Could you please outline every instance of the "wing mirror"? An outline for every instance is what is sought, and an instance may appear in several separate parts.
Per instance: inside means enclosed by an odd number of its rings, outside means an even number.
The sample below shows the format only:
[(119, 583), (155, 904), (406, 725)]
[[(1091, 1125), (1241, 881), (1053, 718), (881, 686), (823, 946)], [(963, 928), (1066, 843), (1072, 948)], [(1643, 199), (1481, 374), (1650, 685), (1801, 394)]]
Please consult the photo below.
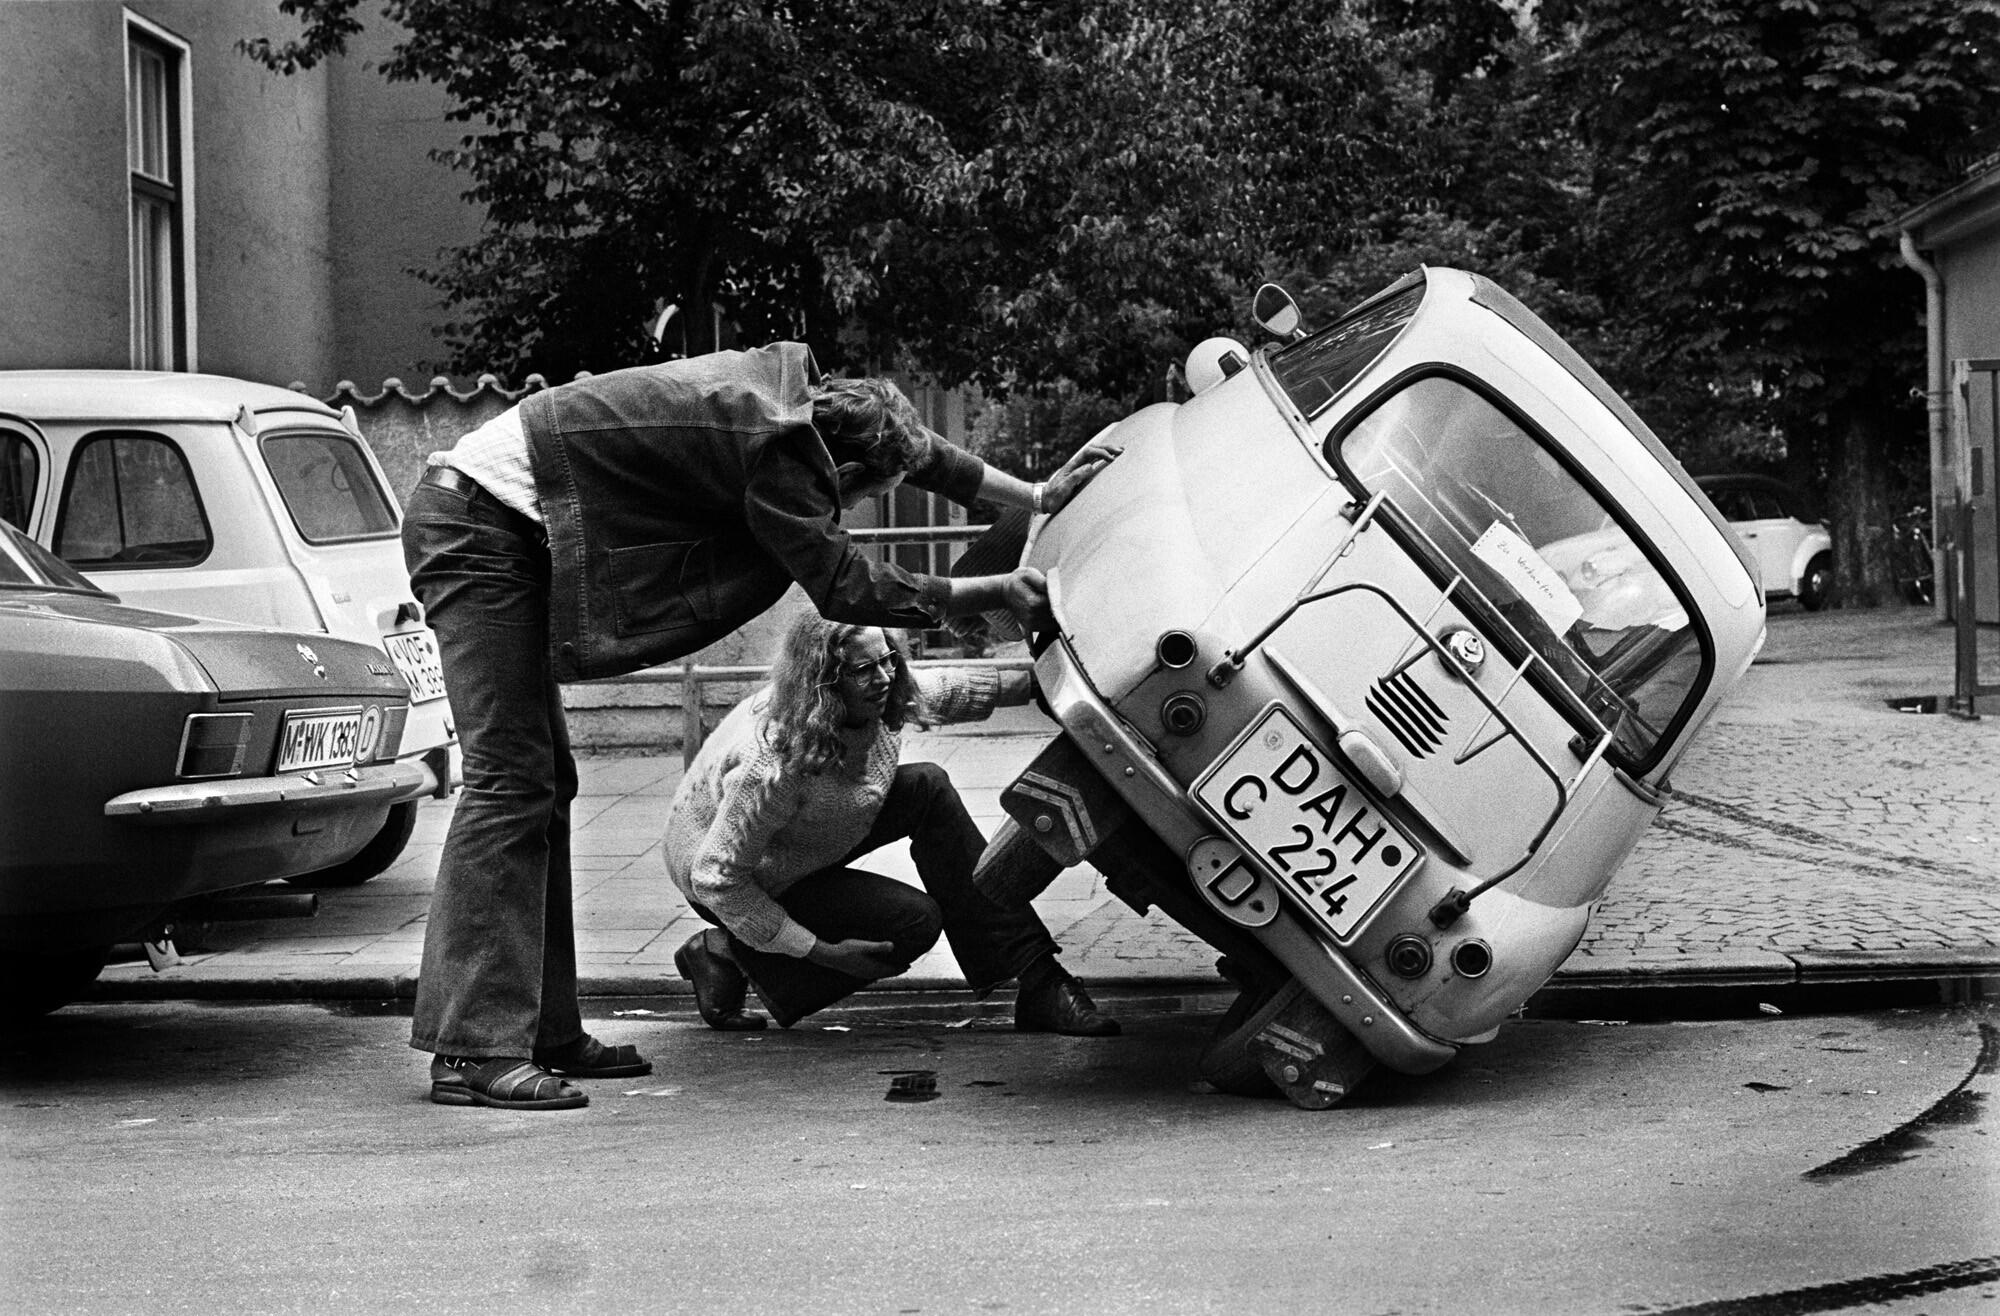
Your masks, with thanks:
[(1253, 320), (1278, 339), (1289, 340), (1303, 336), (1300, 312), (1296, 303), (1285, 289), (1274, 283), (1265, 283), (1258, 288), (1254, 296), (1252, 310)]

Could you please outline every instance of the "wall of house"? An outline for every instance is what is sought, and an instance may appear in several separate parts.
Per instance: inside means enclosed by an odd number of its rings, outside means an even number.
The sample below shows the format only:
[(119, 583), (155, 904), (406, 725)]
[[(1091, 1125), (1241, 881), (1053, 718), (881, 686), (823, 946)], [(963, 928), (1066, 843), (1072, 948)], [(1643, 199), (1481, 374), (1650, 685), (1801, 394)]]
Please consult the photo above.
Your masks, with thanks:
[[(1976, 561), (1973, 577), (1976, 618), (1983, 623), (2000, 621), (2000, 514), (2000, 436), (1996, 436), (1995, 391), (2000, 381), (1990, 370), (1971, 374), (1966, 392), (1950, 399), (1955, 425), (1963, 425), (1975, 480), (1972, 497), (1972, 546)], [(1945, 282), (1946, 323), (1945, 350), (1947, 365), (1962, 360), (2000, 362), (2000, 223), (1964, 238), (1942, 252), (1936, 263)]]
[(0, 368), (128, 365), (129, 355), (125, 124), (123, 27), (118, 4), (0, 4), (0, 180), (0, 288)]
[[(332, 307), (333, 359), (339, 378), (308, 381), (310, 391), (323, 395), (344, 379), (366, 392), (379, 391), (390, 378), (420, 390), (439, 374), (449, 349), (433, 332), (449, 315), (437, 291), (411, 271), (436, 265), (441, 249), (473, 243), (478, 236), (482, 212), (460, 198), (470, 179), (430, 159), (431, 151), (453, 147), (474, 126), (446, 121), (446, 97), (433, 83), (388, 82), (381, 71), (400, 30), (376, 16), (343, 56), (329, 64), (331, 278), (338, 295)], [(451, 376), (460, 391), (476, 387), (476, 377)]]
[(130, 364), (128, 218), (123, 13), (127, 8), (187, 43), (192, 96), (191, 269), (196, 325), (193, 358), (198, 369), (329, 394), (343, 379), (374, 392), (390, 377), (418, 387), (428, 383), (445, 351), (431, 330), (445, 318), (438, 295), (409, 270), (433, 262), (440, 248), (475, 240), (480, 214), (459, 197), (465, 181), (427, 154), (456, 142), (463, 129), (444, 120), (444, 94), (429, 84), (389, 83), (379, 70), (399, 31), (374, 12), (346, 55), (288, 77), (270, 73), (235, 49), (245, 36), (290, 36), (298, 26), (269, 0), (66, 0), (58, 4), (0, 3), (0, 253), (0, 368), (75, 367), (124, 368)]
[(191, 280), (196, 326), (192, 355), (198, 369), (281, 384), (328, 374), (333, 345), (328, 314), (325, 77), (317, 72), (280, 79), (235, 50), (237, 40), (284, 23), (267, 0), (70, 0), (57, 4), (0, 5), (0, 225), (8, 239), (0, 247), (7, 298), (0, 306), (0, 367), (126, 367), (130, 362), (124, 11), (129, 8), (187, 44), (191, 89), (192, 177), (183, 183), (192, 218)]
[[(1949, 390), (1952, 363), (1961, 360), (2000, 361), (2000, 196), (1975, 182), (1961, 203), (1932, 216), (1917, 235), (1919, 246), (1927, 247), (1944, 284), (1944, 353)], [(1970, 497), (1975, 615), (1980, 622), (2000, 622), (2000, 443), (1993, 399), (1996, 377), (1983, 371), (1972, 376), (1969, 394), (1949, 399), (1953, 425), (1963, 425), (1972, 457), (1968, 472), (1974, 486)], [(1960, 472), (1948, 460), (1933, 467), (1933, 495), (1941, 543), (1948, 537)]]

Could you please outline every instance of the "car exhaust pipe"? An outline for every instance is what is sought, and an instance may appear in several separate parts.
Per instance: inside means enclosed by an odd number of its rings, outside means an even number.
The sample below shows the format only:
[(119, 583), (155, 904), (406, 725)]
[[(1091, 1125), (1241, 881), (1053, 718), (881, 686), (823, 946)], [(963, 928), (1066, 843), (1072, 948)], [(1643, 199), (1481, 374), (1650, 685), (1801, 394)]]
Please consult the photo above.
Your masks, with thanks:
[(1205, 705), (1200, 697), (1192, 693), (1183, 691), (1170, 696), (1162, 703), (1161, 716), (1163, 724), (1168, 731), (1176, 735), (1185, 736), (1194, 734), (1205, 723)]
[(1422, 977), (1431, 968), (1433, 961), (1433, 952), (1430, 944), (1424, 938), (1411, 934), (1404, 934), (1394, 939), (1385, 950), (1385, 958), (1391, 971), (1400, 977), (1410, 979)]
[(179, 921), (236, 921), (314, 917), (317, 912), (318, 894), (313, 892), (270, 892), (254, 888), (241, 892), (227, 892), (195, 899), (177, 907), (175, 913)]

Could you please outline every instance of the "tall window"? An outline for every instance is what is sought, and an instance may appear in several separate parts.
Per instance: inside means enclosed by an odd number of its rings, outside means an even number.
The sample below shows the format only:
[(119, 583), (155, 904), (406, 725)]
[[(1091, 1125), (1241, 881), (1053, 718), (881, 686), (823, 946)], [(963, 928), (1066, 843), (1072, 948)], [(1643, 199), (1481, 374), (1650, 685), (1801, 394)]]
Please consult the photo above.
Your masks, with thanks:
[(130, 192), (131, 364), (135, 369), (188, 369), (185, 227), (187, 192), (183, 158), (185, 52), (162, 36), (132, 20), (128, 25), (127, 113)]

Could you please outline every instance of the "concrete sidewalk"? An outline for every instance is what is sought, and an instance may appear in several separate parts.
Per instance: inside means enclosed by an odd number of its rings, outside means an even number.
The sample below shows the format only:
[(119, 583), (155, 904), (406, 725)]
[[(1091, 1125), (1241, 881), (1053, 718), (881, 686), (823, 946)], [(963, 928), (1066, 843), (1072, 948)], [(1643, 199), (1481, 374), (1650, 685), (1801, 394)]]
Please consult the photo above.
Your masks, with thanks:
[[(1963, 984), (2000, 975), (2000, 722), (1895, 711), (1891, 702), (1952, 690), (1953, 632), (1924, 609), (1815, 613), (1779, 605), (1764, 653), (1676, 771), (1673, 800), (1614, 880), (1583, 943), (1550, 985), (1552, 990), (1661, 986), (1788, 988), (1907, 979)], [(323, 892), (316, 918), (216, 925), (204, 947), (156, 974), (143, 959), (106, 968), (93, 999), (198, 997), (391, 999), (413, 996), (431, 886), (451, 806), (430, 804), (405, 855), (390, 872), (357, 889)], [(575, 816), (576, 928), (584, 992), (604, 996), (684, 996), (672, 953), (699, 925), (663, 872), (658, 837), (682, 766), (677, 755), (586, 758)], [(1108, 893), (1093, 869), (1067, 870), (1037, 902), (1074, 973), (1094, 986), (1206, 992), (1220, 988), (1212, 949), (1158, 913), (1141, 917)], [(1037, 710), (1006, 709), (990, 723), (910, 736), (904, 758), (946, 765), (988, 834), (999, 822), (998, 794), (1055, 732)], [(934, 991), (963, 988), (943, 944), (887, 988)], [(915, 880), (905, 846), (882, 854), (878, 870)]]

